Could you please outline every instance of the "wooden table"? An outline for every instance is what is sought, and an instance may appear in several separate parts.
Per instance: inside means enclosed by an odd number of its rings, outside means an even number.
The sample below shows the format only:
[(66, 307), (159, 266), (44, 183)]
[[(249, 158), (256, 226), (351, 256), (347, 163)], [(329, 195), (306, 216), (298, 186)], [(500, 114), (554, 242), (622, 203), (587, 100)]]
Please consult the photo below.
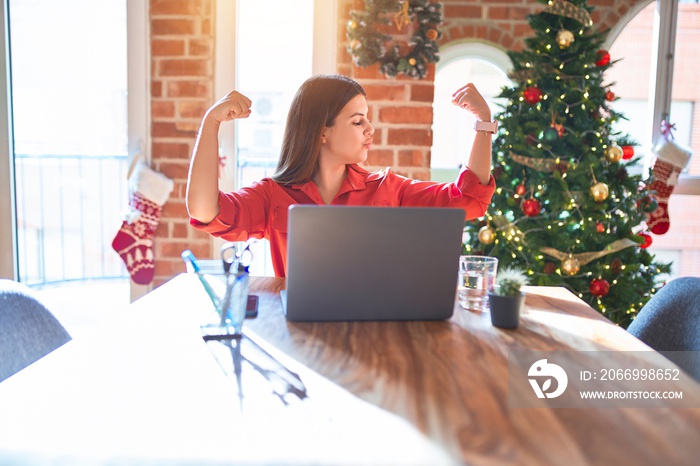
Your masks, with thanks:
[[(441, 322), (368, 322), (296, 323), (285, 320), (279, 296), (285, 280), (255, 277), (250, 290), (260, 297), (260, 316), (245, 323), (247, 337), (237, 354), (238, 343), (202, 342), (198, 325), (211, 304), (194, 275), (182, 274), (147, 295), (91, 335), (73, 341), (0, 384), (0, 464), (51, 464), (57, 457), (67, 464), (489, 464), (583, 465), (592, 464), (696, 464), (700, 451), (700, 386), (681, 371), (680, 380), (664, 382), (664, 389), (683, 392), (683, 400), (656, 400), (653, 409), (643, 405), (554, 407), (553, 400), (537, 400), (525, 375), (520, 377), (512, 361), (537, 350), (553, 356), (565, 352), (586, 369), (609, 367), (627, 368), (630, 360), (673, 370), (676, 366), (604, 318), (566, 290), (558, 288), (528, 287), (525, 313), (517, 330), (501, 330), (491, 326), (488, 315), (456, 308), (452, 320)], [(266, 368), (284, 367), (284, 376), (302, 384), (301, 393), (267, 378)], [(589, 382), (588, 388), (626, 388), (619, 383)], [(653, 389), (655, 384), (639, 382), (634, 388)], [(577, 381), (571, 373), (567, 394)]]

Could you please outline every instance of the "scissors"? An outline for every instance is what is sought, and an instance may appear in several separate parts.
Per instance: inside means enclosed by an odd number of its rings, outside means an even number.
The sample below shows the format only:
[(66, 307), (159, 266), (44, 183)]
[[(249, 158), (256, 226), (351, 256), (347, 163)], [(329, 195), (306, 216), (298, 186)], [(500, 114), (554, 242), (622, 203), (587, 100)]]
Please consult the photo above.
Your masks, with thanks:
[[(222, 245), (220, 250), (220, 254), (226, 279), (226, 287), (224, 297), (222, 301), (221, 322), (221, 326), (225, 326), (229, 308), (231, 303), (233, 285), (238, 271), (242, 269), (246, 270), (252, 262), (253, 254), (250, 248), (257, 239), (251, 239), (244, 243), (236, 242), (228, 242)], [(233, 268), (233, 273), (230, 272)]]

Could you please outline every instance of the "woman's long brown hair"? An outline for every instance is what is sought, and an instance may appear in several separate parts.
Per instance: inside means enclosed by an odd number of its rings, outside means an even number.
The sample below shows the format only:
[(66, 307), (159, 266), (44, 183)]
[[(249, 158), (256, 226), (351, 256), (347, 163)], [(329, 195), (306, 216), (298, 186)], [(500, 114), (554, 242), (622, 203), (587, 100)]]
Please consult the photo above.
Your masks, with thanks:
[(297, 92), (291, 104), (287, 119), (280, 157), (276, 171), (272, 178), (282, 185), (302, 183), (311, 180), (318, 170), (321, 139), (324, 128), (334, 126), (336, 116), (350, 100), (359, 94), (366, 96), (364, 89), (355, 81), (343, 75), (315, 75), (304, 82)]

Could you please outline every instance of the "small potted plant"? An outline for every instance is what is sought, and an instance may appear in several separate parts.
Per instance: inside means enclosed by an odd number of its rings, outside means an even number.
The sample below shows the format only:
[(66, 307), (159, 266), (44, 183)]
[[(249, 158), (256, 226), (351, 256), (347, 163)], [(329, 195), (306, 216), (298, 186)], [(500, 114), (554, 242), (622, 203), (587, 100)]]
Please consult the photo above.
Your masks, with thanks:
[(525, 299), (525, 294), (521, 291), (521, 287), (528, 284), (528, 278), (522, 269), (507, 267), (497, 272), (495, 287), (493, 291), (489, 293), (489, 301), (492, 325), (503, 328), (516, 328), (519, 322), (520, 312)]

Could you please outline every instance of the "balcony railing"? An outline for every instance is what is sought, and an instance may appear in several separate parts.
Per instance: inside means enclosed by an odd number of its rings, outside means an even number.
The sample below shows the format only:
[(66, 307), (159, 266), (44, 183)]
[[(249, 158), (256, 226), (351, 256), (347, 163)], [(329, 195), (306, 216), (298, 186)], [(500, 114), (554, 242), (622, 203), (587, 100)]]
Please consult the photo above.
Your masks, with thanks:
[(128, 278), (128, 273), (118, 254), (111, 248), (111, 243), (121, 224), (121, 216), (128, 203), (127, 173), (128, 165), (126, 156), (43, 155), (15, 154), (16, 201), (18, 226), (17, 230), (20, 281), (31, 286), (78, 280)]

